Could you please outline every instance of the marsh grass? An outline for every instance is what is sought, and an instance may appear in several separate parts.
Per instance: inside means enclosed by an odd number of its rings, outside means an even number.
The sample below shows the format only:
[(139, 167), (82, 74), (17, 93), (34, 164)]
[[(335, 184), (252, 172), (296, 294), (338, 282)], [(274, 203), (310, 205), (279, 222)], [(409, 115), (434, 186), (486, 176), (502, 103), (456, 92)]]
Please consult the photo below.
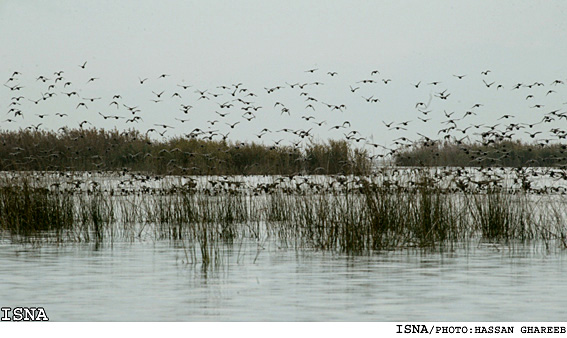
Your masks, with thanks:
[(36, 171), (40, 170), (63, 171), (119, 171), (124, 169), (155, 174), (196, 175), (286, 175), (300, 172), (304, 173), (327, 174), (345, 173), (366, 174), (371, 170), (372, 164), (366, 151), (353, 148), (346, 140), (321, 142), (306, 141), (303, 147), (265, 145), (260, 143), (202, 139), (188, 135), (155, 140), (135, 129), (122, 132), (94, 128), (90, 129), (62, 129), (58, 132), (38, 130), (0, 131), (0, 171)]
[(426, 185), (410, 191), (392, 187), (382, 182), (373, 182), (361, 179), (359, 191), (349, 190), (345, 193), (325, 194), (317, 194), (287, 197), (279, 195), (274, 196), (271, 205), (271, 221), (277, 215), (276, 222), (270, 223), (275, 227), (274, 234), (285, 241), (293, 240), (295, 245), (306, 246), (322, 250), (335, 250), (350, 253), (359, 253), (395, 249), (403, 247), (434, 247), (458, 240), (462, 221), (452, 197), (446, 194), (440, 189)]
[(82, 241), (91, 242), (89, 241), (100, 242), (107, 236), (114, 238), (114, 228), (112, 225), (115, 221), (114, 203), (100, 191), (96, 191), (86, 194), (79, 194), (75, 196), (76, 220), (77, 226), (75, 230), (74, 236), (77, 241)]
[(18, 180), (9, 182), (3, 181), (0, 187), (0, 229), (7, 232), (11, 235), (17, 237), (27, 237), (40, 235), (51, 238), (60, 238), (64, 231), (72, 229), (74, 225), (74, 212), (72, 198), (69, 194), (53, 194), (45, 187), (36, 184), (35, 182), (24, 177)]
[(509, 194), (504, 194), (500, 191), (491, 187), (486, 194), (472, 196), (472, 209), (471, 215), (475, 223), (478, 227), (484, 239), (493, 240), (505, 240), (513, 237), (517, 234), (524, 240), (526, 236), (526, 228), (529, 224), (530, 220), (529, 215), (525, 213), (524, 205), (521, 205), (521, 198), (516, 198)]
[(561, 200), (538, 199), (525, 190), (512, 190), (497, 186), (471, 191), (449, 189), (434, 178), (436, 173), (426, 170), (417, 170), (410, 181), (392, 183), (391, 177), (383, 176), (353, 177), (348, 180), (340, 176), (330, 184), (331, 188), (322, 192), (316, 182), (303, 181), (299, 184), (277, 185), (281, 180), (263, 184), (261, 189), (198, 190), (193, 186), (163, 187), (151, 193), (135, 193), (118, 196), (98, 188), (74, 193), (53, 188), (25, 177), (17, 180), (4, 180), (0, 189), (0, 229), (20, 239), (44, 237), (60, 242), (70, 241), (98, 243), (124, 239), (130, 240), (141, 239), (182, 241), (187, 262), (215, 265), (223, 263), (224, 251), (245, 241), (256, 241), (260, 249), (267, 240), (278, 242), (276, 246), (298, 249), (311, 249), (360, 254), (405, 248), (442, 249), (478, 240), (505, 244), (521, 242), (542, 241), (547, 244), (557, 240), (564, 248), (566, 234), (564, 204)]
[(448, 166), (454, 167), (481, 166), (500, 166), (517, 168), (522, 167), (542, 167), (565, 166), (565, 153), (567, 149), (567, 145), (558, 143), (524, 142), (517, 140), (498, 140), (487, 142), (461, 142), (446, 140), (442, 142), (417, 142), (410, 147), (398, 150), (393, 159), (398, 166), (427, 166), (431, 167)]

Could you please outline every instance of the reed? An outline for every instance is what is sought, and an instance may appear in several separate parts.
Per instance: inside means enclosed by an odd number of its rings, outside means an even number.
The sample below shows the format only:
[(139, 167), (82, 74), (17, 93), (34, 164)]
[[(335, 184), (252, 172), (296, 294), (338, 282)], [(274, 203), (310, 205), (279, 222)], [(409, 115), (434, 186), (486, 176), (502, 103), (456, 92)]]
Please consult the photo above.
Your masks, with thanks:
[(497, 140), (493, 142), (459, 142), (446, 140), (442, 142), (416, 142), (409, 147), (398, 149), (394, 157), (395, 164), (401, 166), (416, 166), (437, 167), (441, 166), (464, 167), (489, 167), (493, 166), (508, 167), (541, 167), (566, 166), (565, 153), (567, 149), (567, 145), (560, 143), (525, 142), (518, 140)]
[(414, 168), (406, 177), (393, 171), (371, 176), (326, 176), (320, 180), (290, 177), (279, 177), (267, 182), (258, 183), (256, 188), (241, 188), (236, 181), (226, 178), (216, 181), (211, 177), (207, 186), (198, 188), (196, 184), (168, 183), (151, 190), (118, 193), (97, 185), (85, 191), (65, 189), (25, 175), (18, 179), (3, 179), (0, 190), (0, 229), (19, 238), (49, 237), (59, 242), (70, 241), (99, 243), (119, 239), (141, 239), (182, 241), (189, 261), (213, 265), (223, 263), (223, 250), (244, 241), (255, 240), (259, 246), (268, 238), (277, 242), (277, 246), (360, 254), (405, 248), (440, 249), (477, 240), (505, 243), (539, 240), (549, 243), (554, 240), (565, 246), (565, 213), (561, 202), (549, 203), (549, 196), (539, 197), (522, 188), (513, 190), (495, 184), (469, 189), (452, 189), (454, 182), (440, 180), (436, 171)]
[(0, 131), (0, 171), (37, 171), (41, 170), (58, 171), (120, 171), (124, 169), (154, 174), (197, 175), (287, 175), (300, 172), (318, 174), (353, 173), (359, 174), (366, 173), (372, 168), (372, 164), (365, 151), (354, 149), (345, 141), (312, 142), (303, 147), (236, 142), (222, 140), (202, 139), (191, 136), (174, 137), (155, 140), (137, 130), (120, 131), (91, 128), (93, 129), (63, 129), (58, 132), (38, 130)]
[(542, 212), (540, 205), (537, 201), (531, 200), (529, 195), (524, 192), (512, 193), (504, 189), (498, 188), (489, 188), (487, 192), (483, 194), (474, 194), (469, 197), (471, 211), (470, 215), (475, 225), (477, 230), (481, 234), (482, 238), (491, 241), (508, 241), (513, 240), (526, 241), (531, 240), (536, 238), (538, 233), (537, 229), (552, 228), (554, 224), (562, 224), (553, 222), (553, 213)]
[(75, 226), (74, 219), (74, 207), (72, 196), (64, 193), (53, 193), (47, 188), (36, 183), (25, 177), (15, 180), (4, 180), (0, 184), (0, 228), (15, 237), (42, 236), (49, 238), (60, 238), (65, 230), (71, 229)]
[(113, 238), (115, 215), (114, 204), (112, 199), (110, 199), (97, 189), (93, 192), (88, 194), (80, 194), (75, 196), (75, 213), (77, 217), (76, 221), (77, 225), (74, 229), (74, 236), (77, 241), (88, 241), (102, 242), (107, 235)]

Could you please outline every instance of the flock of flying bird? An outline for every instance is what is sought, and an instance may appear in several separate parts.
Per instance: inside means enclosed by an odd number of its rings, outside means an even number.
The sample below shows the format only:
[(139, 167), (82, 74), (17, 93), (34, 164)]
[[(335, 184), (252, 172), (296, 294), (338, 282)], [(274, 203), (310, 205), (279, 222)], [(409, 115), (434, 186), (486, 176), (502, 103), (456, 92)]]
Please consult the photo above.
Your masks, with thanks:
[[(545, 145), (567, 139), (567, 131), (557, 125), (563, 120), (567, 121), (567, 111), (560, 99), (565, 83), (562, 79), (505, 84), (495, 81), (490, 70), (480, 71), (476, 74), (452, 74), (449, 79), (400, 83), (404, 92), (417, 89), (420, 99), (398, 101), (399, 111), (381, 110), (380, 105), (391, 99), (385, 89), (394, 85), (397, 81), (383, 75), (380, 70), (372, 70), (357, 80), (346, 84), (338, 82), (340, 73), (315, 68), (304, 70), (300, 81), (282, 83), (253, 90), (241, 83), (204, 88), (181, 81), (174, 81), (174, 76), (164, 73), (149, 77), (139, 77), (126, 86), (128, 92), (134, 88), (135, 94), (129, 96), (110, 91), (107, 84), (96, 87), (104, 78), (89, 73), (89, 62), (83, 62), (68, 70), (59, 70), (46, 74), (27, 75), (28, 83), (24, 82), (25, 73), (12, 71), (5, 81), (3, 97), (9, 98), (4, 117), (0, 122), (0, 130), (26, 128), (33, 130), (78, 128), (113, 127), (124, 130), (135, 128), (152, 137), (166, 137), (174, 135), (209, 140), (254, 140), (275, 145), (289, 145), (300, 148), (308, 141), (320, 138), (345, 139), (354, 146), (369, 149), (372, 159), (387, 158), (400, 150), (419, 144), (433, 144), (445, 140), (459, 144), (473, 141), (488, 145), (504, 140), (522, 139)], [(507, 92), (521, 98), (527, 112), (487, 112), (484, 102), (473, 102), (468, 106), (443, 105), (452, 100), (462, 102), (466, 96), (450, 89), (450, 84), (460, 88), (478, 88), (490, 91), (492, 96)], [(471, 162), (481, 163), (483, 157), (479, 155)], [(381, 135), (380, 141), (375, 141), (375, 133)], [(98, 89), (104, 94), (91, 94)], [(329, 94), (321, 89), (328, 86)]]

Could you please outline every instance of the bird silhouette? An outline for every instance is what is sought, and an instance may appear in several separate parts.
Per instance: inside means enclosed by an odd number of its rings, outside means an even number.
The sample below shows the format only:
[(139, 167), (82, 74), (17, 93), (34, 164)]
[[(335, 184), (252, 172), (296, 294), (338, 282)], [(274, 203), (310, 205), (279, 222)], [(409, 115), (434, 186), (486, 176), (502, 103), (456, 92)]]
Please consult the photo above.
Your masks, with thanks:
[(231, 129), (234, 129), (235, 126), (241, 122), (238, 122), (240, 121), (236, 122), (232, 124), (226, 123), (229, 127), (230, 126)]

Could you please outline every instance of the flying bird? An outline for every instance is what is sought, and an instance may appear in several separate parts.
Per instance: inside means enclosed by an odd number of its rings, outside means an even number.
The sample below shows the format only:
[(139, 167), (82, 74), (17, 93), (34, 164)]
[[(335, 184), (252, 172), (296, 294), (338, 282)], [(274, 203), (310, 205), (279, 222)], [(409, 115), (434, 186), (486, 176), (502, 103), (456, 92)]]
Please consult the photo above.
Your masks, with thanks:
[(162, 124), (153, 124), (156, 126), (160, 126), (164, 128), (164, 129), (168, 128), (172, 128), (173, 129), (174, 127), (168, 125)]

